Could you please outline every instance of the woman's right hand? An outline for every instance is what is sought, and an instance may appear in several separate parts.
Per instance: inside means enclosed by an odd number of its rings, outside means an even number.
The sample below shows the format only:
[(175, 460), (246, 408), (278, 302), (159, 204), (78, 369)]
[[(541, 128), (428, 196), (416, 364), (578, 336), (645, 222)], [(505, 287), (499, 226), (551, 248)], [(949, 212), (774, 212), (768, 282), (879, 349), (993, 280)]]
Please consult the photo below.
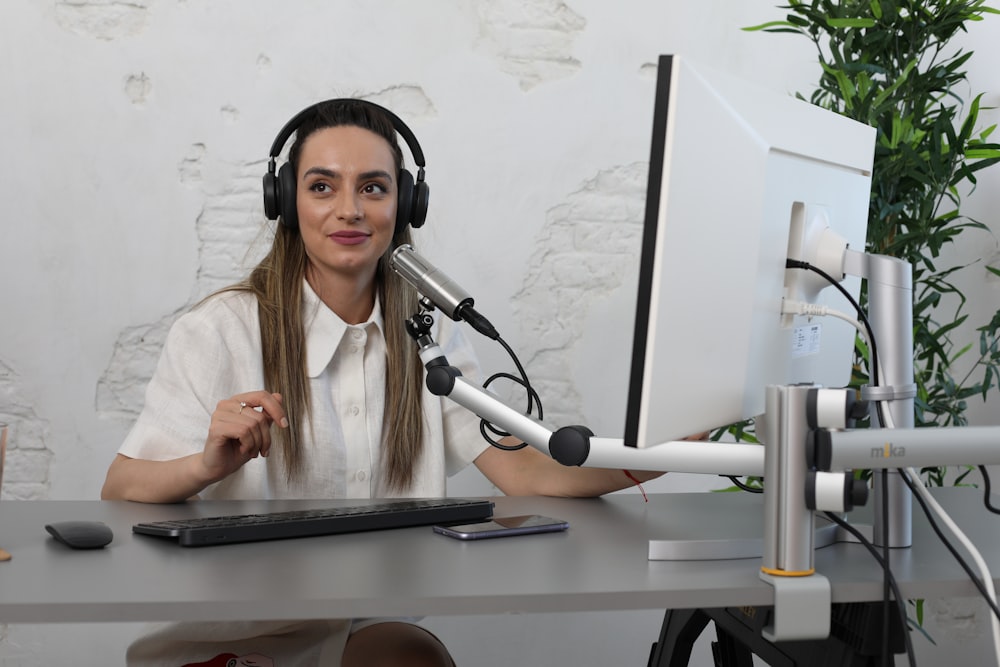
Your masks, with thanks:
[(237, 395), (220, 401), (212, 415), (208, 434), (202, 456), (202, 462), (207, 478), (214, 482), (223, 479), (237, 470), (250, 460), (259, 456), (268, 457), (271, 446), (270, 427), (273, 422), (285, 429), (289, 424), (282, 404), (282, 396), (261, 390)]

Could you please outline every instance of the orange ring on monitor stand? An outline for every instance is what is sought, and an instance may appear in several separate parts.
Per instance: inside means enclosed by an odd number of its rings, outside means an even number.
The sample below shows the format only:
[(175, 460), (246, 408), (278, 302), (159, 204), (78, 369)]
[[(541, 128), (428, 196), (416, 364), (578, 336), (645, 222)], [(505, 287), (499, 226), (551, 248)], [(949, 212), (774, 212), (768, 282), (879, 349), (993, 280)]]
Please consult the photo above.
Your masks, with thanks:
[(761, 571), (766, 574), (774, 576), (787, 577), (803, 577), (815, 574), (815, 569), (811, 568), (805, 571), (791, 571), (768, 568), (762, 566)]

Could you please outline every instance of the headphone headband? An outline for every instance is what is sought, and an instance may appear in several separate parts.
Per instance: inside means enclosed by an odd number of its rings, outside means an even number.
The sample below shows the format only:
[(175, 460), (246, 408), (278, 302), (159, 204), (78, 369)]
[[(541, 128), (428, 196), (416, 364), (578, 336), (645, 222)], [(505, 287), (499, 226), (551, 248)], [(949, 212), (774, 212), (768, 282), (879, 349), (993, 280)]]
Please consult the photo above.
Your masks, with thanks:
[(409, 148), (415, 163), (421, 169), (425, 167), (424, 154), (416, 137), (412, 131), (402, 120), (398, 115), (388, 109), (370, 101), (354, 98), (335, 98), (314, 104), (302, 110), (287, 122), (276, 137), (270, 149), (269, 156), (272, 160), (277, 158), (287, 141), (302, 123), (303, 119), (319, 107), (330, 103), (352, 102), (373, 108), (386, 115), (391, 121), (395, 130), (401, 135)]

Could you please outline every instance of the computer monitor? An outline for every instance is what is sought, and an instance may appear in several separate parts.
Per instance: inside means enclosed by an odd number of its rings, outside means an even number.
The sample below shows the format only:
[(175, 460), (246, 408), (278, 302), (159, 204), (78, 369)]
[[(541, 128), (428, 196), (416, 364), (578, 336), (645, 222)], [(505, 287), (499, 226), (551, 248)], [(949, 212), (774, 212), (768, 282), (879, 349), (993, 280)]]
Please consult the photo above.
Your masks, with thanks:
[[(786, 258), (806, 259), (816, 240), (831, 230), (855, 250), (864, 251), (875, 134), (874, 129), (798, 99), (695, 64), (681, 57), (665, 55), (659, 59), (647, 196), (624, 442), (631, 447), (648, 447), (737, 422), (763, 413), (766, 386), (809, 382), (828, 387), (846, 386), (850, 378), (856, 329), (840, 319), (781, 315), (785, 297), (820, 303), (855, 316), (850, 304), (832, 288), (822, 291), (799, 270), (786, 270)], [(857, 297), (861, 280), (849, 277), (843, 285)]]

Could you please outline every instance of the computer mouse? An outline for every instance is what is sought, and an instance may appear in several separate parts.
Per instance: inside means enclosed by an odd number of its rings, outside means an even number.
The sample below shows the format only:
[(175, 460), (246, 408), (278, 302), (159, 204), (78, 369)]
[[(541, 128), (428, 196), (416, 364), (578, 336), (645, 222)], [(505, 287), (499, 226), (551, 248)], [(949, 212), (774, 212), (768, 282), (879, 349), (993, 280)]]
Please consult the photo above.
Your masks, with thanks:
[(99, 521), (63, 521), (45, 524), (45, 529), (58, 541), (74, 549), (94, 549), (104, 547), (112, 541), (113, 533), (107, 525)]

